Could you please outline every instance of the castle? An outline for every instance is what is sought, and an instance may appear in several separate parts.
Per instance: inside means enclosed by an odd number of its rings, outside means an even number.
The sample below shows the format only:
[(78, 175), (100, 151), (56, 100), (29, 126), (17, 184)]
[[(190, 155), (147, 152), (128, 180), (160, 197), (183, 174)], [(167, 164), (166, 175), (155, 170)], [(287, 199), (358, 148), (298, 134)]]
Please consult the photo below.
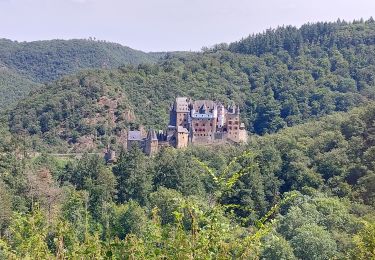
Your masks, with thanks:
[(146, 154), (151, 155), (155, 154), (163, 146), (171, 146), (177, 148), (184, 148), (191, 144), (209, 145), (209, 144), (230, 142), (233, 143), (241, 143), (247, 141), (247, 133), (244, 124), (240, 120), (240, 110), (238, 106), (232, 105), (226, 107), (220, 103), (209, 100), (198, 100), (194, 101), (185, 97), (177, 97), (170, 110), (170, 119), (169, 124), (166, 130), (157, 132), (151, 128), (145, 135), (142, 130), (136, 131), (128, 131), (127, 144), (128, 149), (135, 145), (139, 146)]

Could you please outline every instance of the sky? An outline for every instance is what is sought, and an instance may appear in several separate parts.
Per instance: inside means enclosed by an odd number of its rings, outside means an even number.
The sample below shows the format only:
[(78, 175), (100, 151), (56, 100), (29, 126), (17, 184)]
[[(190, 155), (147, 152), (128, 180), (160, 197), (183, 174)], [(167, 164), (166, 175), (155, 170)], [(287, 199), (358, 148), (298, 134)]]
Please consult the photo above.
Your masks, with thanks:
[(237, 41), (251, 34), (261, 32), (269, 28), (274, 28), (280, 25), (292, 25), (299, 26), (307, 22), (326, 21), (335, 21), (339, 18), (346, 20), (375, 17), (375, 0), (228, 0), (0, 0), (0, 37), (20, 41), (27, 41), (57, 39), (71, 39), (95, 37), (96, 39), (114, 42), (136, 49), (146, 51), (171, 51), (184, 50), (199, 51), (204, 46), (209, 47), (217, 43)]

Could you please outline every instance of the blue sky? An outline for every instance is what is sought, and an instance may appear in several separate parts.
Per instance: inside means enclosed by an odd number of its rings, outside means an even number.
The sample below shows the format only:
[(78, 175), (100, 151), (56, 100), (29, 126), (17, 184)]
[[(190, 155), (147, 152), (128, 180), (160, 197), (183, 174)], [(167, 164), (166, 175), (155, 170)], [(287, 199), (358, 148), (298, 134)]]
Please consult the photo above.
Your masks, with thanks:
[(255, 0), (137, 0), (133, 1), (127, 0), (0, 0), (0, 38), (5, 38), (21, 41), (26, 41), (50, 39), (65, 39), (94, 37), (101, 40), (116, 42), (140, 50), (149, 51), (199, 50), (204, 46), (211, 46), (216, 43), (236, 41), (253, 33), (261, 32), (267, 28), (290, 24), (299, 26), (306, 22), (323, 21), (334, 21), (338, 18), (350, 20), (375, 16), (375, 0), (313, 0)]

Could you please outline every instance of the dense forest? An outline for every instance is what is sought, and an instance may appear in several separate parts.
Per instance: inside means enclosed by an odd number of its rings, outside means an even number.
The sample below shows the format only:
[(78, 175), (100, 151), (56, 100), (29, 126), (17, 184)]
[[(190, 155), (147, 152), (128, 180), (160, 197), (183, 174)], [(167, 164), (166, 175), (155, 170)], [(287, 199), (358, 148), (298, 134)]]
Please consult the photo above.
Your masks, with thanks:
[[(141, 64), (137, 66), (121, 66), (119, 69), (88, 71), (64, 78), (49, 84), (23, 101), (11, 112), (10, 125), (12, 133), (25, 133), (32, 136), (35, 142), (52, 143), (53, 147), (74, 147), (75, 141), (81, 138), (93, 140), (100, 147), (107, 144), (110, 135), (116, 144), (118, 129), (140, 125), (162, 129), (166, 126), (168, 118), (168, 108), (176, 96), (187, 96), (197, 99), (214, 99), (226, 103), (233, 101), (241, 106), (242, 118), (250, 132), (257, 134), (273, 133), (286, 126), (291, 126), (338, 111), (344, 111), (374, 99), (375, 45), (371, 40), (375, 32), (375, 22), (370, 21), (349, 23), (343, 22), (309, 24), (297, 29), (293, 27), (284, 27), (253, 36), (231, 45), (220, 44), (201, 53), (181, 54), (168, 54), (156, 64)], [(111, 111), (112, 115), (108, 115), (108, 106), (112, 107)], [(105, 125), (102, 121), (111, 121)], [(261, 49), (263, 45), (270, 48)]]
[(184, 150), (166, 148), (154, 157), (146, 157), (137, 147), (127, 152), (123, 151), (116, 165), (106, 165), (99, 157), (86, 155), (79, 159), (57, 159), (45, 154), (35, 158), (22, 157), (22, 140), (13, 139), (9, 133), (3, 131), (0, 173), (0, 213), (0, 256), (15, 259), (36, 258), (45, 259), (55, 256), (59, 259), (72, 258), (181, 259), (226, 259), (230, 258), (251, 259), (374, 259), (375, 223), (374, 205), (375, 201), (374, 128), (375, 104), (343, 113), (337, 113), (309, 123), (284, 129), (277, 133), (253, 138), (246, 147), (226, 146), (212, 148), (194, 147)]
[[(1, 82), (16, 82), (27, 79), (25, 83), (50, 81), (33, 89), (29, 95), (0, 116), (0, 259), (277, 259), (375, 259), (375, 21), (362, 21), (306, 24), (299, 28), (287, 26), (250, 36), (232, 44), (220, 44), (197, 53), (182, 53), (156, 54), (155, 59), (129, 65), (124, 61), (104, 67), (102, 61), (91, 69), (77, 72), (74, 66), (48, 66), (46, 75), (36, 63), (27, 72), (21, 72), (22, 58), (3, 65), (0, 69), (4, 76)], [(149, 157), (136, 147), (128, 150), (122, 150), (123, 131), (143, 126), (163, 129), (168, 121), (168, 109), (176, 96), (218, 100), (227, 104), (233, 101), (241, 106), (241, 116), (250, 134), (249, 142), (243, 145), (191, 146), (185, 149), (162, 148), (155, 156)], [(89, 154), (105, 148), (109, 143), (118, 153), (117, 163), (107, 165), (101, 156)], [(81, 152), (77, 157), (57, 156), (52, 153)], [(35, 42), (30, 53), (34, 53), (43, 42)], [(18, 92), (5, 83), (10, 96)], [(61, 59), (51, 54), (49, 63)], [(57, 46), (73, 42), (55, 41)], [(4, 40), (3, 46), (15, 44)], [(84, 41), (87, 45), (103, 43)], [(72, 74), (56, 79), (59, 75)]]

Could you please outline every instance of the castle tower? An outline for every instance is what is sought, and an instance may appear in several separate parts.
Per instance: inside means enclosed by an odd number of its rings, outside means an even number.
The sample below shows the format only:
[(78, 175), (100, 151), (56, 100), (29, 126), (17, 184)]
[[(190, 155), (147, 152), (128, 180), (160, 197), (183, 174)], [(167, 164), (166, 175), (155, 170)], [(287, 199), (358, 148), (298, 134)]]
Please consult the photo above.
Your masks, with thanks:
[(175, 147), (178, 148), (183, 148), (188, 146), (189, 140), (189, 133), (187, 129), (181, 126), (178, 126), (175, 134), (176, 142)]
[(189, 128), (189, 122), (190, 104), (190, 100), (186, 97), (178, 97), (175, 102), (171, 111), (170, 116), (170, 125), (174, 126), (176, 127), (181, 126), (187, 129)]
[(241, 123), (239, 129), (239, 139), (238, 137), (239, 142), (241, 142), (246, 143), (248, 138), (246, 129), (244, 123)]
[(240, 119), (239, 108), (237, 107), (234, 104), (228, 107), (228, 108), (226, 120), (227, 138), (235, 142), (239, 142), (240, 140)]
[(104, 158), (106, 162), (106, 163), (110, 164), (116, 162), (116, 155), (115, 151), (111, 149), (109, 145), (107, 145), (107, 148), (104, 153)]
[(158, 139), (156, 133), (153, 129), (150, 129), (148, 132), (147, 137), (145, 143), (145, 153), (148, 155), (153, 155), (157, 153), (158, 151)]
[(219, 130), (223, 128), (226, 122), (225, 109), (223, 105), (221, 104), (220, 103), (217, 107), (217, 127)]

